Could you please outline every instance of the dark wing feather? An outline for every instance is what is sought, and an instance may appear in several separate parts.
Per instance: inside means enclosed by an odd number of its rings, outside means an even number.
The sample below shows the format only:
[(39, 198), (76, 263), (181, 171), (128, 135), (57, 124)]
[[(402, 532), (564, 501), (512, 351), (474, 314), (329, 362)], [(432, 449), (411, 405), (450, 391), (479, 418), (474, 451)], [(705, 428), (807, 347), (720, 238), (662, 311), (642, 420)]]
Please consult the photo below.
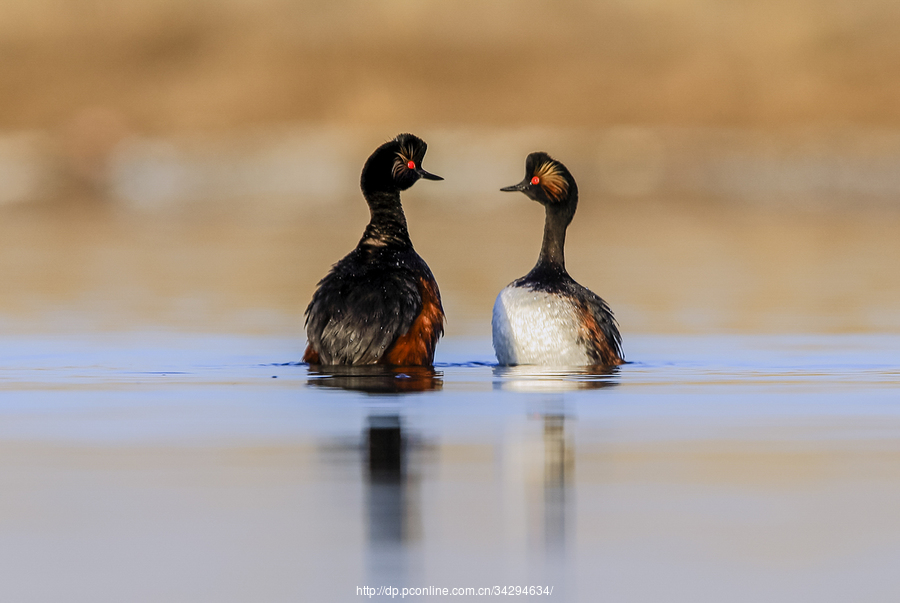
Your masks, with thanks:
[(597, 339), (595, 349), (597, 356), (594, 360), (601, 364), (621, 364), (624, 359), (622, 348), (622, 341), (616, 320), (607, 303), (595, 293), (573, 281), (572, 284), (578, 289), (576, 299), (580, 300), (588, 317), (593, 318), (593, 323), (590, 330), (595, 338)]
[(321, 364), (371, 364), (377, 362), (395, 340), (408, 331), (421, 310), (422, 302), (416, 281), (405, 272), (356, 263), (350, 255), (333, 267), (319, 285), (307, 309), (307, 336), (311, 347), (319, 352)]

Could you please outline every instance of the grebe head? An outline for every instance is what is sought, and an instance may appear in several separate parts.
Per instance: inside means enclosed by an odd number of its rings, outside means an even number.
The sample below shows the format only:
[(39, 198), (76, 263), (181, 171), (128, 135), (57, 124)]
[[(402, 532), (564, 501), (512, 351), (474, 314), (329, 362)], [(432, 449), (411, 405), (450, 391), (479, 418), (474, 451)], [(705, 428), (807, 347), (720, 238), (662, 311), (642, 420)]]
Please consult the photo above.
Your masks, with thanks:
[(394, 139), (380, 146), (368, 159), (363, 169), (361, 183), (363, 190), (371, 192), (382, 191), (403, 191), (409, 188), (421, 178), (432, 180), (444, 180), (439, 176), (427, 172), (421, 165), (428, 146), (424, 141), (412, 134), (405, 133), (399, 135)]
[[(566, 167), (544, 152), (534, 152), (527, 156), (525, 178), (518, 184), (499, 189), (505, 192), (522, 192), (530, 198), (549, 208), (563, 208), (577, 203), (577, 187), (574, 179)], [(574, 206), (570, 209), (574, 212)]]

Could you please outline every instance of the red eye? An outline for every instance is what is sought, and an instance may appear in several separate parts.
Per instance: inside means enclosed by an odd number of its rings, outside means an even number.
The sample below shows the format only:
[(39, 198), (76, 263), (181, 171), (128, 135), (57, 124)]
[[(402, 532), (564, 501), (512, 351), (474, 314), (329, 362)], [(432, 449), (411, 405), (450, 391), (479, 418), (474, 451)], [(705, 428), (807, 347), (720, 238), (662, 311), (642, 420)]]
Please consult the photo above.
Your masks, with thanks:
[(540, 179), (538, 176), (534, 176), (531, 180), (531, 184), (533, 185), (537, 185), (540, 183)]
[(416, 166), (414, 161), (410, 160), (407, 164), (408, 169), (413, 170), (414, 170)]

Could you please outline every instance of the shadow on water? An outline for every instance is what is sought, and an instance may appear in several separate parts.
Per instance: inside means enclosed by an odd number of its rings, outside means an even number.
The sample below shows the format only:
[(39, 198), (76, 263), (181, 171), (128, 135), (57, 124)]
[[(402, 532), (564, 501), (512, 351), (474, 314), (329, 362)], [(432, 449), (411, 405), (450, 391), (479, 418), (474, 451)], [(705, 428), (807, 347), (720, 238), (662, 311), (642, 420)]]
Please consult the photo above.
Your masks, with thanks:
[(429, 367), (395, 367), (380, 365), (369, 365), (367, 366), (346, 366), (310, 367), (307, 384), (311, 387), (334, 388), (373, 394), (390, 394), (411, 393), (442, 390), (443, 384), (443, 374)]

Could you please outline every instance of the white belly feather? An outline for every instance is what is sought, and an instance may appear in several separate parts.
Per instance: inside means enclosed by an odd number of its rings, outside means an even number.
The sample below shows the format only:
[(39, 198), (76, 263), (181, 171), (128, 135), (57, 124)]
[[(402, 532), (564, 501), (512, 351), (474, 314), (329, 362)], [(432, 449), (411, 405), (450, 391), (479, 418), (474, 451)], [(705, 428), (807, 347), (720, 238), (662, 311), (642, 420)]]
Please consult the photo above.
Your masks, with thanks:
[(539, 291), (531, 291), (526, 288), (508, 286), (500, 292), (494, 304), (492, 322), (493, 345), (499, 364), (504, 365), (524, 364), (564, 366), (583, 366), (591, 363), (583, 343), (579, 343), (582, 330), (575, 307), (572, 302), (562, 297)]

